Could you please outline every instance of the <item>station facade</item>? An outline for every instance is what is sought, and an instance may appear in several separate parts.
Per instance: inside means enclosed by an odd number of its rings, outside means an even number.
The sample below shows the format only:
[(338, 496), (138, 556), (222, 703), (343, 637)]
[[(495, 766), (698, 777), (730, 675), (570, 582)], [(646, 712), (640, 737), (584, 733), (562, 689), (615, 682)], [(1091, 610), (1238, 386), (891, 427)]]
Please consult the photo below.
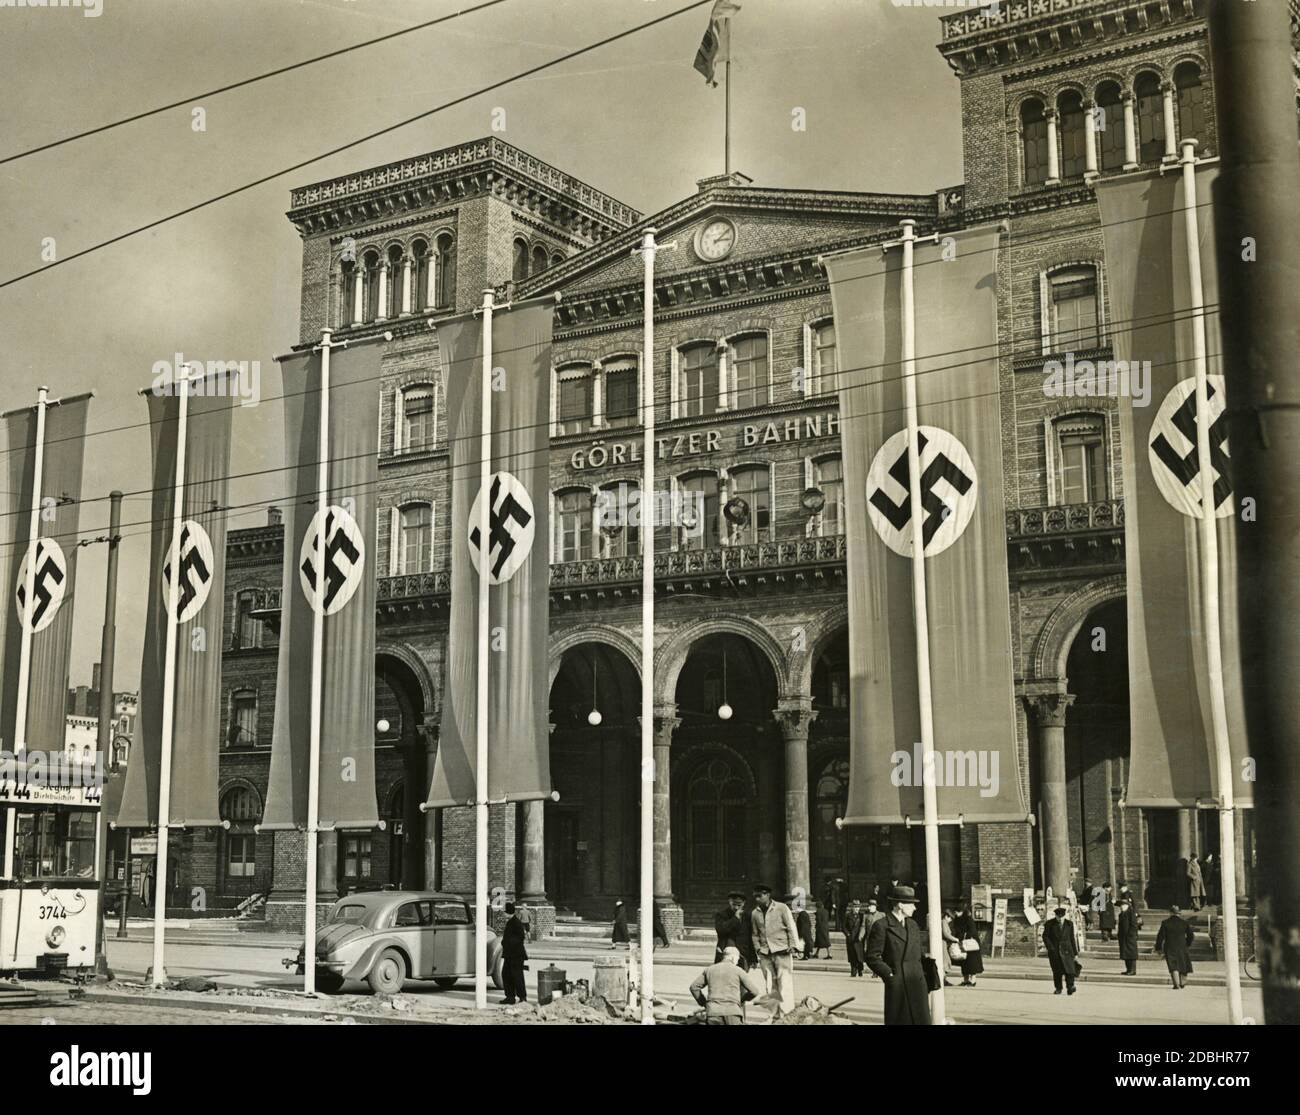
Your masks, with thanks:
[[(289, 214), (304, 242), (300, 342), (388, 333), (382, 375), (376, 679), (379, 830), (321, 836), (321, 897), (358, 886), (425, 886), (472, 893), (475, 833), (470, 809), (421, 810), (436, 753), (449, 602), (449, 460), (436, 325), (441, 317), (474, 309), (487, 286), (517, 298), (557, 292), (551, 442), (551, 769), (559, 801), (491, 807), (491, 884), (551, 915), (608, 919), (616, 898), (637, 905), (641, 572), (638, 524), (609, 511), (637, 504), (641, 470), (640, 377), (654, 377), (660, 491), (690, 494), (703, 519), (656, 530), (655, 893), (669, 926), (706, 922), (728, 891), (757, 884), (818, 894), (836, 878), (845, 896), (865, 896), (873, 884), (924, 879), (923, 830), (905, 825), (840, 829), (848, 783), (848, 659), (844, 519), (862, 506), (842, 484), (834, 320), (821, 254), (889, 240), (906, 217), (924, 233), (1004, 221), (999, 332), (1007, 537), (1021, 763), (1032, 818), (941, 829), (942, 890), (955, 901), (979, 882), (1011, 896), (1083, 876), (1125, 883), (1152, 905), (1177, 896), (1188, 851), (1217, 852), (1216, 814), (1124, 807), (1128, 733), (1122, 469), (1115, 398), (1049, 398), (1043, 387), (1047, 360), (1109, 358), (1111, 321), (1094, 180), (1174, 160), (1179, 138), (1197, 137), (1203, 156), (1218, 150), (1202, 0), (1158, 3), (1076, 0), (943, 16), (940, 49), (962, 84), (965, 183), (920, 195), (765, 188), (738, 174), (701, 179), (695, 194), (649, 217), (494, 136), (294, 190)], [(201, 888), (212, 909), (265, 900), (270, 921), (301, 919), (303, 837), (255, 832), (265, 798), (274, 708), (283, 530), (273, 510), (265, 527), (230, 532), (220, 799), (229, 830), (177, 835), (177, 905)], [(654, 367), (642, 367), (642, 262), (632, 254), (648, 226), (675, 249), (658, 254)], [(1249, 831), (1236, 872), (1251, 894)], [(749, 516), (733, 523), (723, 510), (737, 496)]]

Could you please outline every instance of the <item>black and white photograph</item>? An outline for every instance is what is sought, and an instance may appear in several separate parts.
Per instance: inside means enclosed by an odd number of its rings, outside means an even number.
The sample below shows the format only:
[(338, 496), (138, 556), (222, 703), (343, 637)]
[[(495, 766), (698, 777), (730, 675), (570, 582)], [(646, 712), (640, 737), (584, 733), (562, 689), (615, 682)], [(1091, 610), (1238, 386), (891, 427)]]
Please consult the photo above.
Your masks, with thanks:
[[(1288, 1069), (1269, 1028), (1300, 1023), (1300, 0), (0, 0), (0, 918), (0, 1100), (73, 1086), (178, 1101), (223, 1063), (224, 1085), (313, 1103), (374, 1094), (429, 1059), (482, 1103), (513, 1082), (594, 1100), (597, 1079), (634, 1099), (693, 1065), (706, 1088), (804, 1066), (809, 1099), (823, 1070), (876, 1101), (996, 1086), (1047, 1096), (1198, 1095), (1215, 1105)], [(791, 1061), (765, 1055), (785, 1027), (817, 1027)], [(701, 1027), (749, 1027), (716, 1053)]]

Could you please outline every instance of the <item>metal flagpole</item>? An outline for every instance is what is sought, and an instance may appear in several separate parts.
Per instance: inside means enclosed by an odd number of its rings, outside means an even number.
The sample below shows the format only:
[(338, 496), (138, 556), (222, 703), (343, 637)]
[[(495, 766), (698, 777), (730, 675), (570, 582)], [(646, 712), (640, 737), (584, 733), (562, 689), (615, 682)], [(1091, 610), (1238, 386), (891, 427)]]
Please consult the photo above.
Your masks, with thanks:
[(1214, 497), (1215, 474), (1210, 451), (1206, 332), (1202, 284), (1197, 201), (1195, 139), (1185, 139), (1182, 144), (1185, 225), (1191, 300), (1196, 391), (1197, 456), (1201, 503), (1200, 529), (1202, 557), (1201, 582), (1211, 714), (1219, 796), (1221, 879), (1229, 1018), (1231, 1024), (1241, 1024), (1243, 1015), (1238, 944), (1233, 766), (1228, 734), (1220, 629), (1219, 568), (1216, 507)]
[[(29, 527), (29, 539), (24, 589), (25, 614), (21, 616), (19, 669), (17, 686), (18, 698), (15, 712), (14, 753), (19, 756), (26, 750), (25, 739), (30, 681), (30, 663), (33, 632), (30, 619), (34, 612), (35, 579), (39, 544), (41, 497), (46, 414), (48, 403), (48, 388), (42, 385), (38, 390)], [(5, 877), (13, 878), (17, 813), (10, 809), (5, 827), (4, 850)]]
[(110, 494), (109, 525), (107, 539), (108, 550), (105, 587), (105, 609), (101, 640), (99, 703), (97, 727), (97, 748), (105, 775), (105, 781), (100, 787), (101, 794), (96, 827), (96, 874), (100, 884), (99, 908), (96, 924), (95, 964), (97, 977), (114, 978), (106, 957), (105, 934), (106, 901), (108, 893), (107, 862), (108, 819), (105, 793), (110, 774), (114, 711), (113, 685), (115, 669), (116, 611), (122, 492), (114, 489)]
[(480, 1010), (487, 1006), (487, 953), (489, 865), (488, 753), (490, 602), (489, 587), (491, 487), (492, 471), (492, 334), (494, 291), (487, 287), (483, 292), (481, 403), (479, 517), (478, 646), (476, 679), (475, 846), (475, 1004)]
[(724, 126), (724, 173), (729, 175), (731, 166), (730, 148), (731, 95), (730, 84), (731, 61), (730, 54), (730, 18), (726, 21), (728, 44), (728, 56), (725, 63), (724, 86), (725, 115)]
[(644, 233), (641, 251), (644, 263), (643, 299), (644, 327), (641, 381), (644, 475), (640, 499), (640, 540), (642, 557), (641, 737), (640, 884), (641, 1014), (643, 1024), (653, 1024), (654, 965), (653, 960), (654, 832), (654, 788), (656, 779), (654, 746), (654, 577), (656, 505), (655, 498), (654, 304), (655, 230), (649, 227)]
[(319, 797), (323, 671), (324, 606), (326, 582), (327, 518), (329, 475), (329, 365), (331, 345), (331, 329), (322, 331), (317, 476), (317, 535), (312, 636), (307, 821), (306, 826), (304, 992), (309, 995), (315, 994), (315, 947), (317, 916)]
[(187, 443), (188, 403), (190, 377), (187, 367), (176, 368), (173, 386), (179, 393), (175, 472), (169, 565), (170, 575), (167, 579), (167, 623), (165, 639), (163, 688), (161, 718), (161, 743), (154, 906), (152, 981), (154, 987), (165, 986), (164, 949), (169, 841), (170, 787), (174, 724), (175, 676), (179, 597), (181, 534), (184, 518), (184, 493)]
[[(902, 367), (905, 392), (908, 468), (912, 533), (912, 576), (915, 622), (922, 764), (929, 954), (942, 971), (944, 962), (943, 947), (937, 797), (934, 775), (934, 747), (926, 581), (919, 460), (915, 356), (914, 289), (913, 280), (914, 220), (903, 220), (902, 227), (901, 315), (902, 319)], [(931, 994), (932, 1021), (937, 1024), (945, 1020), (945, 995), (942, 985)]]

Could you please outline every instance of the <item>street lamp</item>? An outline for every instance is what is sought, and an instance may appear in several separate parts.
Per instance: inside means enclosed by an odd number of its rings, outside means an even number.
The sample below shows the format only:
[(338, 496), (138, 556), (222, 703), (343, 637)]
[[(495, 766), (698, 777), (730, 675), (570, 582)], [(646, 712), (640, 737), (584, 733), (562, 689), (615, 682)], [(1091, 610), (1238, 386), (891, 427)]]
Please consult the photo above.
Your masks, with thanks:
[(723, 700), (717, 711), (718, 718), (726, 722), (731, 719), (734, 711), (727, 700), (727, 666), (726, 647), (724, 642), (723, 649)]

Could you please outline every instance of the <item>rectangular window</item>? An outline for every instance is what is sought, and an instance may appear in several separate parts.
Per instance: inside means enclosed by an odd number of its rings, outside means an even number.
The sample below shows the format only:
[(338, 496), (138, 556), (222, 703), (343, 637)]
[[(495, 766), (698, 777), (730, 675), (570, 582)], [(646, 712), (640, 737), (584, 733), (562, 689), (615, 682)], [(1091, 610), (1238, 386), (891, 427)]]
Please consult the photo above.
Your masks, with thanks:
[(371, 836), (346, 836), (344, 840), (343, 864), (345, 877), (353, 879), (368, 879), (371, 875)]
[(254, 833), (241, 833), (231, 832), (226, 835), (228, 849), (226, 867), (228, 878), (252, 878), (256, 872), (255, 851), (256, 838)]
[(680, 363), (682, 411), (685, 417), (694, 417), (713, 414), (718, 411), (720, 382), (718, 356), (715, 346), (708, 344), (699, 344), (680, 350)]
[(825, 502), (817, 520), (817, 533), (823, 537), (845, 534), (843, 467), (841, 457), (831, 457), (814, 463), (813, 474), (813, 483), (823, 494)]
[(431, 568), (432, 542), (432, 507), (428, 504), (417, 504), (401, 509), (401, 573), (417, 573), (428, 572)]
[(732, 407), (736, 409), (765, 405), (769, 402), (768, 381), (768, 345), (766, 336), (754, 336), (738, 339), (732, 349), (732, 372), (733, 380)]
[(15, 834), (15, 874), (28, 878), (92, 878), (95, 870), (95, 842), (97, 813), (93, 811), (57, 811), (53, 809), (38, 809), (32, 812), (11, 812), (9, 816), (16, 817)]
[(234, 747), (251, 747), (257, 744), (257, 695), (247, 691), (236, 692), (232, 698), (231, 721), (228, 743)]
[(813, 327), (813, 373), (815, 380), (812, 393), (817, 394), (835, 393), (838, 389), (838, 369), (836, 340), (834, 323), (827, 322)]
[(640, 495), (638, 485), (628, 482), (607, 485), (597, 493), (595, 529), (601, 541), (601, 557), (623, 557), (639, 554), (639, 537)]
[(560, 373), (557, 415), (559, 435), (586, 432), (590, 427), (592, 411), (591, 382), (589, 374), (585, 371)]
[(560, 561), (572, 561), (585, 559), (591, 555), (592, 521), (592, 501), (589, 491), (574, 490), (562, 494), (556, 500), (558, 552), (555, 558)]
[(1057, 444), (1057, 490), (1059, 504), (1089, 503), (1107, 498), (1105, 470), (1105, 454), (1101, 421), (1097, 419), (1064, 420), (1056, 425)]
[(680, 514), (680, 548), (690, 550), (712, 549), (721, 546), (719, 490), (718, 479), (715, 474), (699, 474), (680, 481), (682, 503)]
[(1101, 344), (1099, 322), (1096, 271), (1092, 268), (1080, 268), (1058, 273), (1049, 277), (1050, 319), (1050, 351), (1059, 352), (1093, 349)]
[(434, 426), (434, 396), (431, 390), (407, 391), (403, 397), (402, 417), (403, 427), (401, 441), (402, 453), (418, 453), (427, 451), (433, 447), (435, 435)]
[(638, 377), (635, 363), (606, 366), (604, 376), (605, 397), (604, 413), (606, 424), (612, 427), (624, 427), (638, 424)]
[(248, 649), (255, 648), (258, 644), (258, 637), (261, 625), (252, 615), (254, 609), (255, 601), (253, 593), (241, 593), (237, 599), (236, 649)]
[(748, 520), (743, 524), (730, 524), (729, 539), (731, 545), (767, 541), (770, 536), (771, 514), (769, 470), (765, 467), (748, 467), (731, 471), (728, 488), (730, 497), (744, 499), (748, 509)]

